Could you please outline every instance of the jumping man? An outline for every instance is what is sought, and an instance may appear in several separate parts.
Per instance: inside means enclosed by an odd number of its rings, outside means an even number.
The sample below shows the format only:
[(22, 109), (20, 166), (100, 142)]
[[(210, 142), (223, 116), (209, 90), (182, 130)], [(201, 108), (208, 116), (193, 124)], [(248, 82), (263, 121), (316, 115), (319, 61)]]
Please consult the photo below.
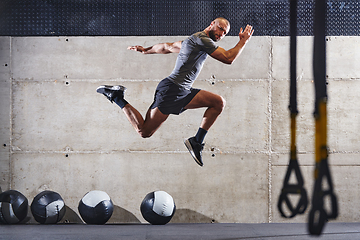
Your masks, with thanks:
[(105, 85), (97, 88), (97, 92), (105, 95), (111, 102), (115, 102), (123, 111), (132, 125), (142, 138), (146, 138), (151, 137), (161, 125), (166, 120), (170, 114), (178, 115), (188, 109), (207, 108), (203, 116), (199, 129), (195, 136), (185, 140), (184, 142), (195, 161), (203, 167), (202, 152), (204, 146), (203, 141), (207, 132), (216, 120), (225, 107), (225, 100), (219, 95), (203, 90), (192, 88), (193, 84), (201, 70), (204, 62), (208, 55), (221, 62), (227, 64), (232, 64), (240, 54), (246, 44), (250, 39), (254, 31), (250, 25), (247, 25), (245, 29), (240, 28), (239, 37), (239, 41), (233, 48), (226, 50), (214, 44), (223, 38), (230, 30), (230, 22), (224, 18), (217, 18), (203, 31), (195, 33), (185, 40), (171, 43), (161, 43), (145, 48), (142, 46), (131, 46), (127, 49), (140, 52), (144, 54), (156, 54), (179, 53), (176, 62), (175, 67), (171, 74), (160, 82), (156, 89), (153, 102), (146, 113), (145, 120), (139, 112), (123, 98), (126, 88), (123, 86), (109, 86)]

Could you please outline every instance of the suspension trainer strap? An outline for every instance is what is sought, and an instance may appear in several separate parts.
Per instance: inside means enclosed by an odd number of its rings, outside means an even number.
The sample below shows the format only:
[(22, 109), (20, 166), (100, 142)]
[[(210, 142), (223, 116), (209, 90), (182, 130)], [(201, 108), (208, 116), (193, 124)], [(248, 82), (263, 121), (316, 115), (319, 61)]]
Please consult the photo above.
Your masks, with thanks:
[[(314, 113), (315, 121), (315, 169), (314, 174), (315, 180), (312, 201), (312, 208), (309, 214), (308, 231), (313, 235), (321, 235), (324, 226), (327, 220), (336, 218), (338, 214), (337, 201), (336, 197), (333, 191), (333, 186), (328, 163), (327, 130), (327, 109), (326, 68), (326, 41), (325, 37), (326, 17), (326, 0), (315, 0), (314, 43), (313, 66), (315, 89), (315, 109)], [(330, 203), (330, 210), (326, 210), (324, 204), (326, 198)], [(324, 189), (323, 182), (326, 181), (327, 189)]]
[[(283, 186), (278, 202), (278, 207), (279, 211), (283, 217), (287, 218), (291, 218), (299, 214), (304, 213), (307, 207), (308, 201), (307, 195), (306, 191), (303, 186), (304, 182), (297, 159), (296, 150), (296, 117), (298, 113), (297, 106), (297, 96), (296, 73), (296, 58), (297, 22), (297, 0), (290, 0), (290, 103), (289, 107), (291, 119), (291, 136), (290, 159), (286, 174), (284, 179)], [(293, 205), (289, 197), (291, 195), (301, 195), (296, 205)], [(290, 177), (292, 173), (294, 173), (297, 181), (297, 183), (290, 184)], [(283, 208), (285, 204), (287, 211), (285, 212)]]
[(297, 82), (296, 84), (297, 72), (296, 74), (297, 60), (297, 0), (290, 0), (290, 103), (289, 107), (291, 114), (296, 116), (298, 114), (297, 103)]

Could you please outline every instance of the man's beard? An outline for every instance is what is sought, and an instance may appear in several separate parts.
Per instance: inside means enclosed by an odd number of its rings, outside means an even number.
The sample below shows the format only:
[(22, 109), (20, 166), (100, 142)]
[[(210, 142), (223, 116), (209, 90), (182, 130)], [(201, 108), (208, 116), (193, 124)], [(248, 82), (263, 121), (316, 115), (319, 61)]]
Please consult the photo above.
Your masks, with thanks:
[(209, 32), (209, 36), (213, 41), (217, 42), (218, 40), (215, 35), (213, 30), (210, 30)]

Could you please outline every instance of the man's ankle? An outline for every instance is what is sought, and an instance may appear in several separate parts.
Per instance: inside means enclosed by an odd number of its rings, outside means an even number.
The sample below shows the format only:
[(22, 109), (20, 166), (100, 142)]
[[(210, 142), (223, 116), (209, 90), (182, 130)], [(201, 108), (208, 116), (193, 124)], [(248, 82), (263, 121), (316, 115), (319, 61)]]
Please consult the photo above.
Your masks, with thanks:
[(122, 97), (116, 97), (114, 100), (115, 103), (122, 109), (129, 103)]

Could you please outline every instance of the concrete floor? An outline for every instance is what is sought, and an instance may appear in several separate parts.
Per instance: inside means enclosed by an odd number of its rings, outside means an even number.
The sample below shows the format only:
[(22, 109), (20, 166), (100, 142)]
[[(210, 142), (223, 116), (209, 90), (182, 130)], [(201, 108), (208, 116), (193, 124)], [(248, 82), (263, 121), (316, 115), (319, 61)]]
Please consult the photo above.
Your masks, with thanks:
[(147, 224), (117, 224), (95, 225), (71, 224), (43, 225), (35, 224), (13, 225), (0, 225), (0, 239), (4, 239), (8, 240), (17, 239), (31, 240), (40, 239), (62, 240), (67, 239), (85, 240), (92, 239), (108, 240), (113, 239), (129, 239), (134, 240), (141, 239), (168, 240), (166, 239), (187, 240), (201, 240), (199, 239), (220, 240), (253, 239), (282, 239), (286, 240), (297, 239), (334, 239), (339, 240), (360, 239), (360, 223), (329, 223), (324, 227), (321, 237), (315, 237), (308, 234), (307, 229), (307, 224), (301, 223), (293, 223), (285, 224), (281, 223), (263, 224), (226, 224), (217, 223), (213, 224), (169, 224), (160, 226), (156, 226)]

